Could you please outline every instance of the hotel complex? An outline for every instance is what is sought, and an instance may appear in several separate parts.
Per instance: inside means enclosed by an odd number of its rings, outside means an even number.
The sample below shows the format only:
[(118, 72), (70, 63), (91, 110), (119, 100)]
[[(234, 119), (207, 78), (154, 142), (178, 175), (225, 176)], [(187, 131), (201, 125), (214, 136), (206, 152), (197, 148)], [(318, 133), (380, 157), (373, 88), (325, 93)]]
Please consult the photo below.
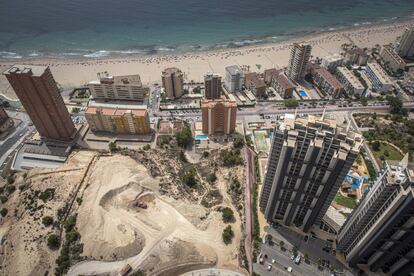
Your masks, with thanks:
[(287, 76), (291, 79), (295, 81), (299, 81), (303, 79), (306, 73), (311, 54), (312, 47), (308, 44), (300, 43), (294, 43), (291, 50), (287, 72)]
[(175, 99), (180, 97), (183, 95), (184, 91), (183, 84), (184, 86), (184, 76), (181, 70), (177, 68), (173, 67), (174, 68), (169, 68), (165, 69), (162, 73), (162, 85), (166, 94), (167, 99)]
[(45, 66), (21, 65), (15, 65), (3, 72), (12, 87), (36, 128), (40, 135), (45, 138), (55, 140), (69, 141), (73, 139), (76, 133), (76, 130), (49, 67)]
[(128, 100), (143, 101), (149, 94), (149, 87), (143, 86), (139, 75), (114, 76), (110, 76), (106, 73), (99, 73), (98, 76), (99, 79), (88, 83), (88, 87), (94, 99), (117, 100)]
[(352, 71), (351, 71), (345, 67), (338, 67), (337, 70), (337, 75), (338, 79), (343, 85), (346, 92), (355, 95), (362, 95), (365, 90), (365, 88), (358, 78), (354, 75)]
[(362, 145), (363, 139), (361, 135), (337, 127), (335, 121), (308, 115), (307, 119), (296, 119), (294, 114), (286, 114), (284, 121), (275, 127), (273, 134), (273, 139), (260, 200), (260, 208), (269, 222), (282, 222), (286, 225), (294, 225), (301, 228), (304, 232), (308, 232), (314, 224), (319, 225), (329, 207), (352, 164), (356, 158)]
[(414, 165), (408, 163), (408, 155), (401, 161), (386, 161), (381, 175), (343, 225), (337, 237), (337, 249), (343, 252), (351, 267), (359, 266), (365, 267), (374, 272), (381, 272), (394, 275), (409, 275), (414, 269)]
[(217, 100), (205, 100), (201, 102), (202, 122), (202, 129), (204, 134), (212, 135), (221, 134), (226, 134), (226, 135), (234, 133), (236, 124), (237, 105), (235, 101), (221, 99)]
[(85, 116), (91, 130), (96, 131), (108, 132), (116, 134), (149, 134), (151, 130), (150, 131), (150, 126), (148, 114), (145, 109), (134, 109), (101, 107), (88, 107), (85, 112)]
[(380, 92), (387, 92), (391, 90), (393, 86), (393, 84), (389, 76), (388, 75), (381, 66), (377, 63), (368, 63), (366, 69), (366, 74), (372, 85), (372, 87)]

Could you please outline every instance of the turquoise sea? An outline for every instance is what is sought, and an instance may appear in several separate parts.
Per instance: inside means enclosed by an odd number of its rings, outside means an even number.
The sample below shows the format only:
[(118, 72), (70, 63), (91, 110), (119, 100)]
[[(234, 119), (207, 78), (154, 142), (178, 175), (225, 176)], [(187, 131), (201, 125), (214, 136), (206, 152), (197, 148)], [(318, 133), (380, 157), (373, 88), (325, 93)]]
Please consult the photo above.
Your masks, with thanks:
[(0, 0), (0, 58), (16, 58), (50, 56), (56, 57), (93, 58), (115, 56), (192, 51), (242, 46), (277, 41), (312, 33), (349, 27), (396, 21), (414, 17), (414, 0), (57, 0)]

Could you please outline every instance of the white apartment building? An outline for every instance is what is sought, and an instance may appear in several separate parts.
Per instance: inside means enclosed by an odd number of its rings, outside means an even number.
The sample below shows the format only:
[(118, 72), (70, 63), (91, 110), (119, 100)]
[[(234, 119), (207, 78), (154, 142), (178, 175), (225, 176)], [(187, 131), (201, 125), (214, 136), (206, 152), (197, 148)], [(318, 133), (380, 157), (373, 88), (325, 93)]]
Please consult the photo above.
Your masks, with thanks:
[(124, 100), (130, 100), (143, 101), (149, 94), (149, 88), (142, 85), (139, 75), (112, 76), (111, 76), (106, 73), (100, 73), (97, 80), (92, 81), (87, 84), (93, 98), (96, 99)]
[(225, 68), (226, 73), (225, 80), (224, 84), (228, 92), (233, 93), (242, 91), (242, 86), (244, 83), (244, 73), (241, 68), (237, 65), (233, 65)]
[(337, 78), (343, 85), (346, 92), (351, 94), (358, 95), (362, 95), (365, 90), (365, 88), (358, 78), (354, 75), (352, 71), (351, 71), (345, 67), (338, 67), (337, 70)]
[(367, 63), (366, 71), (365, 71), (368, 78), (372, 84), (373, 88), (380, 92), (386, 92), (390, 91), (393, 87), (393, 83), (389, 76), (388, 75), (378, 63)]

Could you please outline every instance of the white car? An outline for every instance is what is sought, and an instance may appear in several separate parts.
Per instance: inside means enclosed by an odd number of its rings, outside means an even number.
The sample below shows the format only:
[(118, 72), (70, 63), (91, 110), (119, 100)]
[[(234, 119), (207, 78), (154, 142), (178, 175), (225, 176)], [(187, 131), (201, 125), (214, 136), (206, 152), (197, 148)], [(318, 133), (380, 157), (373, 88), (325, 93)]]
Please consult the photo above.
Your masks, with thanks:
[(292, 267), (288, 267), (287, 271), (290, 272), (292, 272), (293, 271)]
[(272, 267), (272, 265), (270, 263), (267, 268), (268, 271), (271, 271)]
[(272, 259), (272, 264), (275, 264), (276, 262), (276, 260), (274, 259)]

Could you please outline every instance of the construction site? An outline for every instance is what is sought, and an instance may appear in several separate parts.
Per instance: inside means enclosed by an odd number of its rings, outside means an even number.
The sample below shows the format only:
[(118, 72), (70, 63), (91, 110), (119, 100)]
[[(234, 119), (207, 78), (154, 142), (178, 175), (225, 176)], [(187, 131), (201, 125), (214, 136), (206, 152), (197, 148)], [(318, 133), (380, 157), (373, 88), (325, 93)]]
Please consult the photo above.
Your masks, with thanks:
[[(121, 271), (128, 273), (140, 271), (148, 275), (177, 275), (194, 270), (212, 267), (226, 269), (247, 275), (243, 244), (244, 201), (243, 190), (245, 170), (242, 162), (233, 166), (222, 166), (220, 150), (210, 151), (208, 156), (196, 161), (186, 158), (184, 152), (177, 147), (160, 148), (145, 150), (120, 150), (111, 154), (88, 151), (74, 151), (64, 166), (57, 169), (35, 169), (14, 175), (13, 184), (17, 189), (9, 196), (5, 205), (9, 212), (0, 226), (0, 236), (2, 240), (2, 254), (0, 258), (0, 275), (120, 275)], [(224, 221), (223, 209), (230, 209), (235, 216), (229, 221)], [(230, 227), (232, 234), (230, 241), (224, 241), (224, 231)]]

